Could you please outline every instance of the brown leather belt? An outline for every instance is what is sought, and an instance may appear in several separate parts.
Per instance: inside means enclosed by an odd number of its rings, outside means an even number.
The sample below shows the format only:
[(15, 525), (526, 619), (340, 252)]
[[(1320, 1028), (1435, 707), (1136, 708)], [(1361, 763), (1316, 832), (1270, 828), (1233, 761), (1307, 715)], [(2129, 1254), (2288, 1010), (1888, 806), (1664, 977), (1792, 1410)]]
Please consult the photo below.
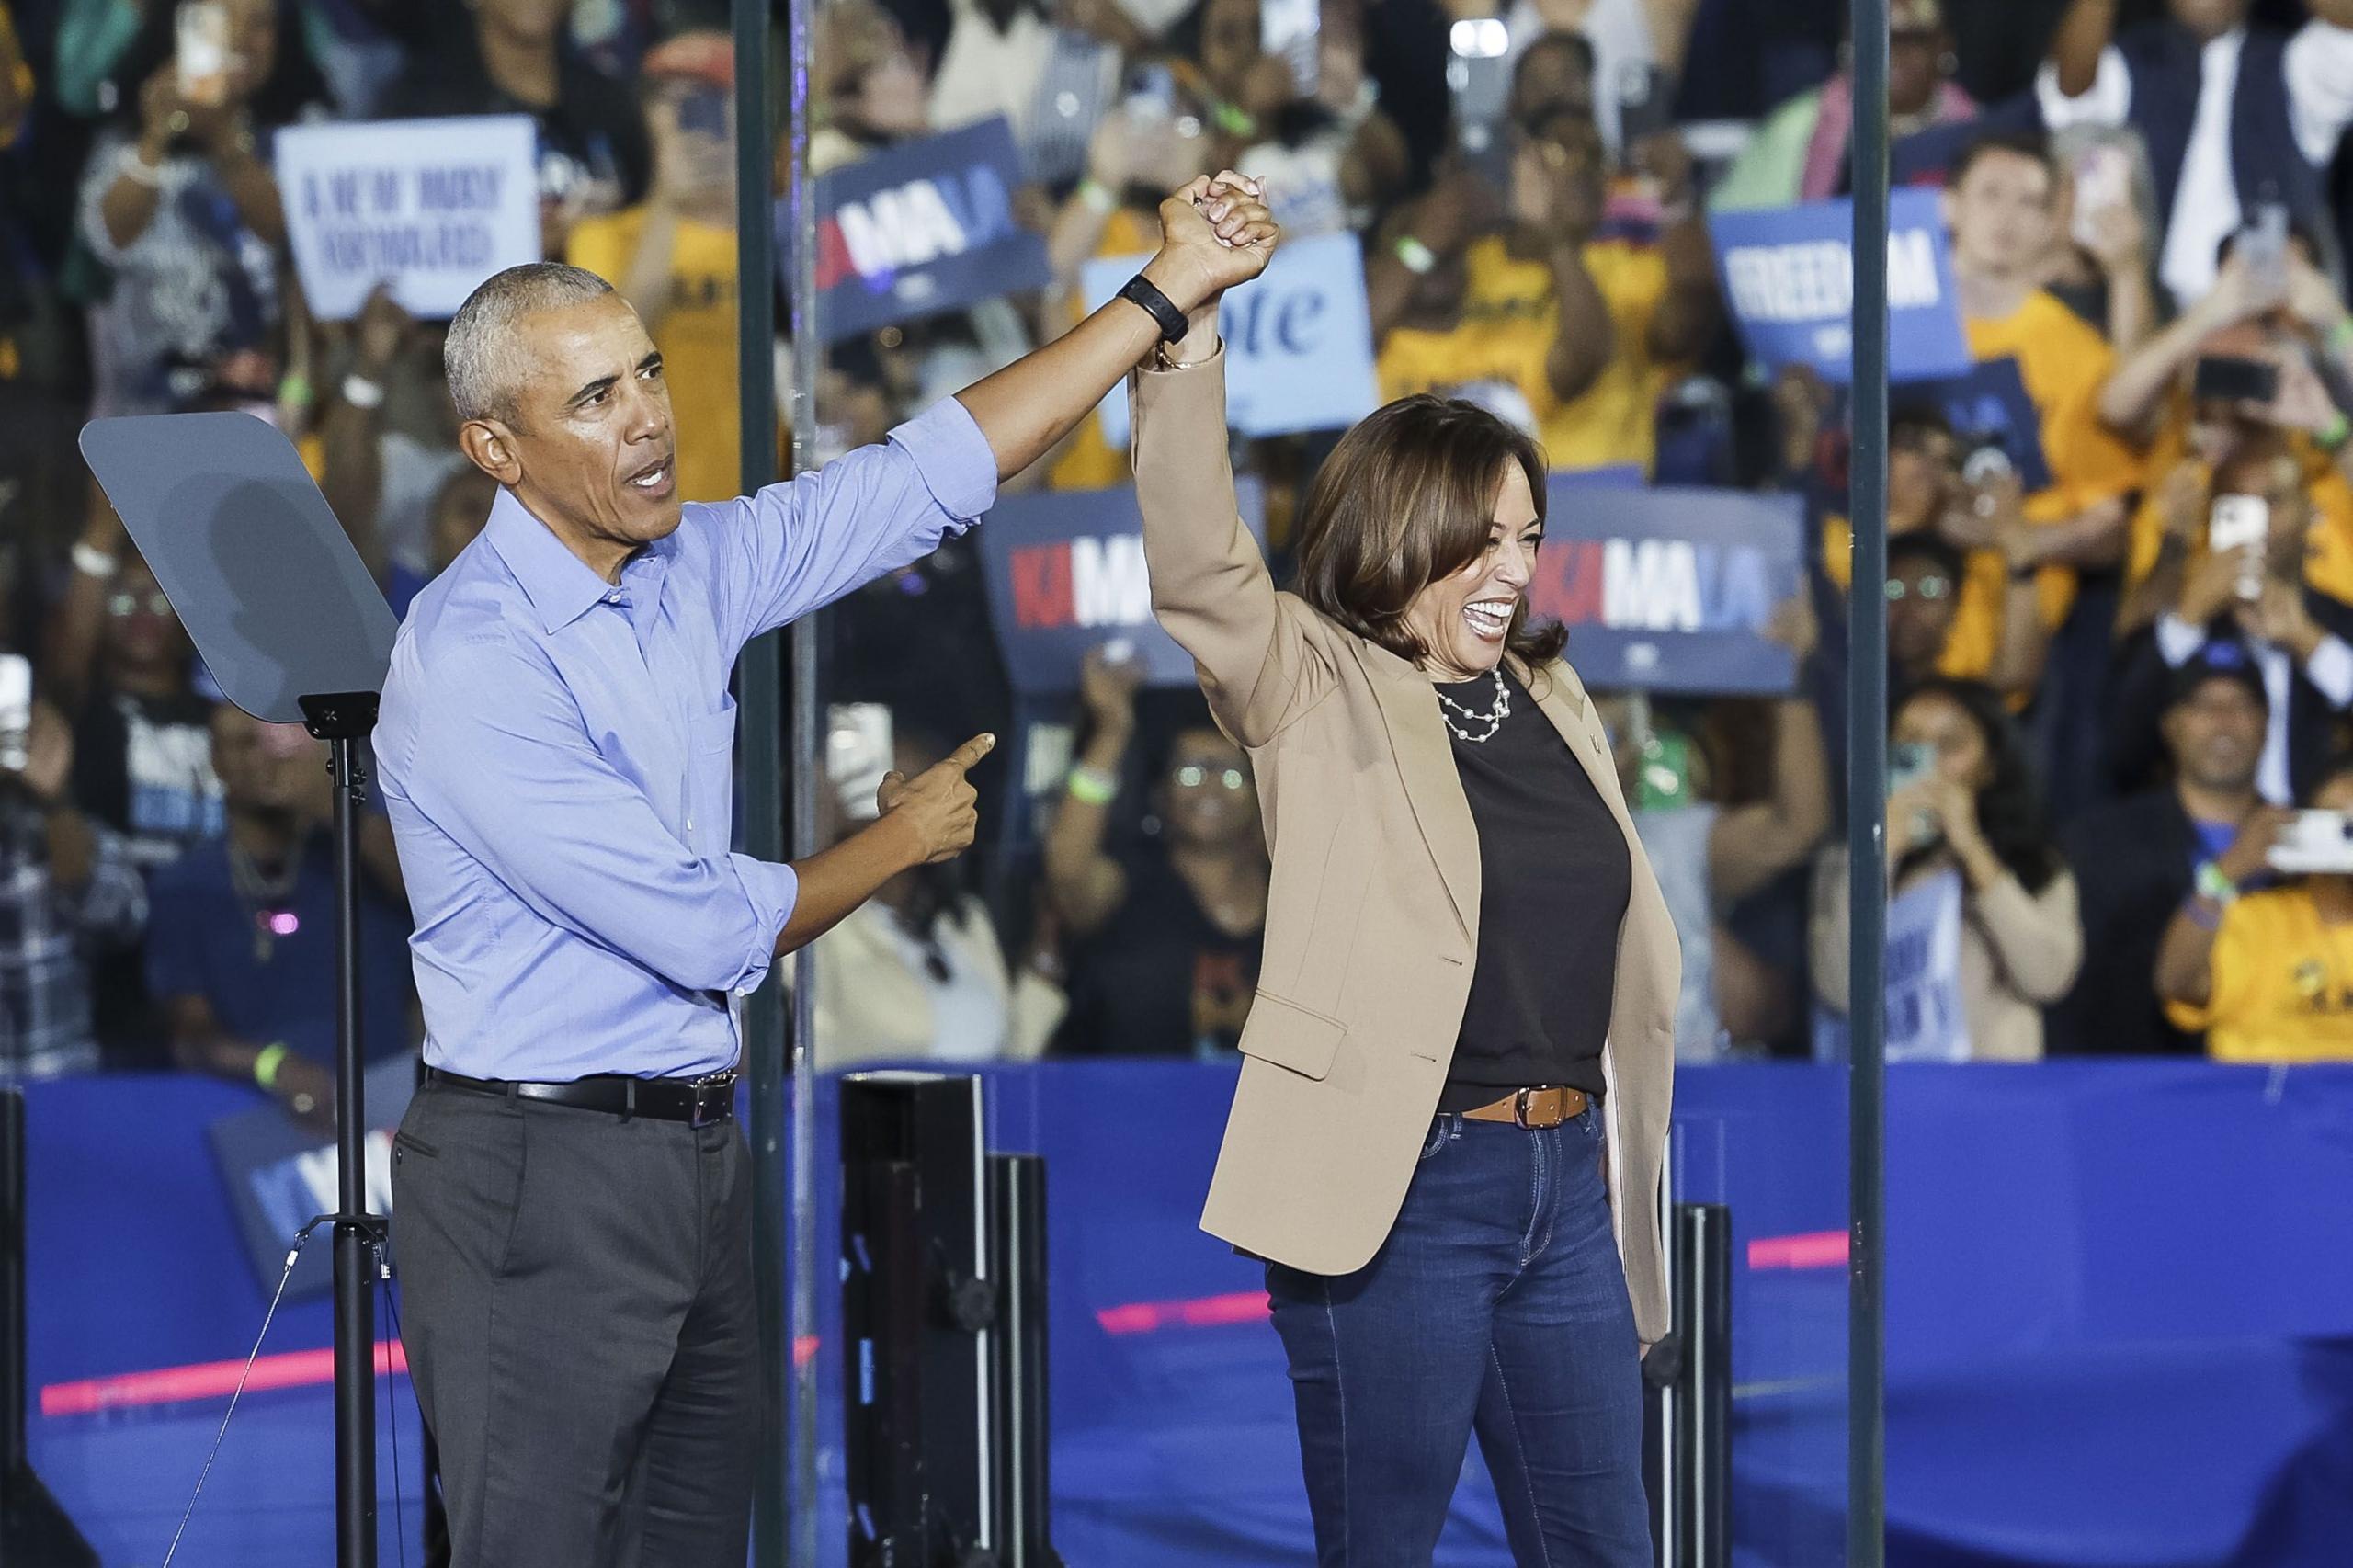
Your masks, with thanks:
[(1586, 1092), (1571, 1087), (1543, 1086), (1520, 1089), (1495, 1102), (1460, 1113), (1468, 1120), (1513, 1124), (1528, 1130), (1546, 1130), (1558, 1127), (1586, 1112), (1590, 1103)]

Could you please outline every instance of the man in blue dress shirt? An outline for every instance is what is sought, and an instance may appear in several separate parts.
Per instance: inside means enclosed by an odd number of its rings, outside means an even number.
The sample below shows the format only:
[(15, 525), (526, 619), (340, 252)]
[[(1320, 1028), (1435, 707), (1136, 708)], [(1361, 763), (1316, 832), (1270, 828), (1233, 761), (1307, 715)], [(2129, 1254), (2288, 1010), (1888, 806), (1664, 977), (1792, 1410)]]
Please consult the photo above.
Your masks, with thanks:
[(1163, 207), (1165, 243), (1135, 284), (1062, 338), (819, 472), (728, 504), (680, 506), (663, 362), (632, 311), (601, 278), (553, 263), (515, 267), (484, 282), (453, 319), (444, 351), (465, 455), (501, 486), (483, 535), (415, 599), (395, 646), (375, 739), (380, 778), (415, 917), (413, 960), (426, 1022), (427, 1078), (398, 1131), (393, 1176), (407, 1354), (421, 1407), (438, 1445), (456, 1568), (742, 1568), (758, 1433), (748, 1155), (730, 1119), (739, 1040), (729, 1001), (756, 988), (775, 958), (812, 941), (904, 869), (953, 857), (971, 843), (977, 813), (964, 773), (993, 744), (981, 735), (921, 777), (885, 780), (880, 820), (836, 846), (787, 866), (730, 853), (734, 711), (728, 675), (744, 643), (923, 555), (988, 510), (999, 482), (1036, 461), (1203, 301), (1262, 271), (1277, 236), (1253, 187), (1189, 186)]

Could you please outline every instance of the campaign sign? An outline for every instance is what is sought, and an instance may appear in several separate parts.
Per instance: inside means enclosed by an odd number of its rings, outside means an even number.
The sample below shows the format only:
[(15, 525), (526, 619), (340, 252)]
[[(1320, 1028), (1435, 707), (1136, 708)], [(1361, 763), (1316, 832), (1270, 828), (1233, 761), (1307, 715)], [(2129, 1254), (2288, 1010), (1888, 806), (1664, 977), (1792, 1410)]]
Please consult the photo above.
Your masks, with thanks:
[[(1015, 222), (1011, 194), (1022, 181), (1020, 159), (1008, 123), (999, 117), (955, 131), (904, 142), (826, 174), (817, 180), (817, 325), (826, 342), (842, 341), (888, 325), (958, 310), (1006, 293), (1042, 287), (1051, 279), (1044, 239)], [(790, 267), (791, 227), (788, 205), (780, 200), (774, 210), (780, 266)]]
[(1553, 470), (1549, 474), (1549, 493), (1554, 494), (1565, 488), (1595, 488), (1608, 489), (1639, 488), (1645, 484), (1646, 477), (1640, 464), (1626, 463), (1577, 469)]
[(1917, 389), (1915, 393), (1940, 405), (1964, 451), (1986, 445), (1998, 447), (2017, 470), (2024, 495), (2032, 495), (2051, 485), (2053, 478), (2040, 437), (2040, 415), (2027, 392), (2017, 358), (2005, 357), (1972, 365), (1962, 374)]
[[(336, 1211), (339, 1162), (333, 1136), (314, 1133), (273, 1103), (218, 1119), (208, 1131), (248, 1255), (265, 1294), (276, 1287), (297, 1233), (314, 1217)], [(369, 1212), (391, 1214), (392, 1131), (404, 1116), (414, 1091), (416, 1062), (405, 1053), (370, 1065), (365, 1076), (364, 1100), (371, 1129), (365, 1141), (366, 1198)], [(331, 1282), (329, 1227), (320, 1226), (305, 1244), (287, 1288), (290, 1298), (327, 1290)]]
[[(1146, 683), (1157, 687), (1192, 687), (1198, 679), (1192, 659), (1159, 625), (1154, 615), (1138, 506), (1132, 486), (1094, 491), (1044, 492), (1005, 497), (991, 510), (979, 530), (992, 619), (1012, 686), (1020, 694), (1065, 694), (1076, 690), (1084, 658), (1097, 644), (1125, 642), (1143, 663)], [(1240, 517), (1264, 549), (1264, 495), (1258, 483), (1245, 479), (1235, 483)]]
[[(1221, 306), (1220, 329), (1226, 345), (1227, 408), (1229, 427), (1250, 437), (1346, 427), (1378, 407), (1379, 400), (1360, 247), (1354, 235), (1341, 233), (1279, 248), (1260, 278), (1227, 293)], [(1082, 270), (1082, 291), (1089, 311), (1106, 303), (1151, 257), (1139, 256), (1094, 260)], [(1106, 440), (1123, 449), (1130, 438), (1125, 383), (1114, 388), (1101, 406)]]
[(1708, 694), (1779, 695), (1791, 690), (1797, 676), (1791, 653), (1764, 634), (1776, 608), (1801, 591), (1802, 504), (1797, 497), (1702, 489), (1625, 488), (1581, 483), (1572, 475), (1555, 474), (1548, 485), (1546, 540), (1538, 555), (1529, 597), (1535, 614), (1561, 621), (1569, 630), (1568, 656), (1588, 687)]
[[(1792, 365), (1810, 368), (1834, 385), (1850, 382), (1853, 326), (1852, 202), (1843, 199), (1785, 208), (1716, 213), (1709, 217), (1724, 294), (1749, 353), (1772, 371)], [(1958, 309), (1951, 263), (1937, 193), (1914, 189), (1893, 193), (1888, 246), (1890, 380), (1903, 383), (1965, 374), (1972, 363)]]
[(1888, 1061), (1958, 1062), (1969, 1059), (1969, 1040), (1961, 1001), (1960, 954), (1962, 898), (1960, 872), (1948, 869), (1893, 897), (1887, 906), (1885, 947), (1885, 1054)]
[(449, 318), (480, 282), (507, 267), (541, 259), (536, 129), (529, 117), (515, 115), (290, 126), (274, 136), (274, 164), (293, 258), (311, 312), (324, 321), (352, 319), (378, 282), (390, 282), (394, 300), (414, 317)]

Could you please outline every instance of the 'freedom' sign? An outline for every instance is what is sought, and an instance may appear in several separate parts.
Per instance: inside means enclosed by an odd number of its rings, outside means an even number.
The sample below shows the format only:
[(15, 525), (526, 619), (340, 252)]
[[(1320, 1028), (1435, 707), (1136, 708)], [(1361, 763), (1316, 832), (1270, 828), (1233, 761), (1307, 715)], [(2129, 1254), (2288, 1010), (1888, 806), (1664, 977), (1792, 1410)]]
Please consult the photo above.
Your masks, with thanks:
[[(1015, 222), (1011, 192), (1021, 181), (1019, 156), (1010, 129), (1001, 117), (955, 131), (905, 142), (826, 174), (817, 181), (817, 329), (827, 343), (854, 337), (887, 325), (950, 312), (1007, 293), (1042, 287), (1051, 278), (1044, 241)], [(779, 200), (775, 218), (780, 265), (789, 265), (791, 240), (789, 209)]]
[[(1360, 248), (1354, 234), (1341, 233), (1279, 247), (1261, 278), (1228, 292), (1220, 305), (1220, 329), (1226, 346), (1229, 426), (1249, 437), (1345, 427), (1374, 410), (1379, 401)], [(1104, 305), (1150, 258), (1147, 255), (1090, 261), (1082, 273), (1082, 290), (1089, 311)], [(1130, 426), (1125, 382), (1114, 388), (1100, 407), (1106, 439), (1117, 449), (1127, 446)]]
[(1559, 620), (1569, 629), (1568, 656), (1588, 687), (1710, 694), (1779, 695), (1793, 688), (1796, 673), (1791, 653), (1763, 634), (1776, 608), (1801, 591), (1802, 504), (1797, 497), (1702, 489), (1622, 488), (1556, 473), (1548, 485), (1546, 540), (1536, 561), (1529, 598), (1535, 615)]
[(500, 269), (541, 258), (536, 130), (531, 119), (520, 115), (293, 126), (276, 132), (273, 158), (294, 262), (310, 310), (320, 320), (350, 320), (378, 282), (390, 282), (394, 300), (414, 317), (445, 320), (478, 284)]
[[(1156, 687), (1191, 687), (1197, 678), (1192, 660), (1159, 625), (1153, 612), (1138, 504), (1131, 485), (1098, 491), (1042, 492), (1006, 497), (993, 508), (979, 529), (992, 620), (1012, 686), (1020, 694), (1065, 694), (1075, 690), (1087, 651), (1104, 642), (1125, 642), (1144, 663), (1146, 682)], [(1236, 481), (1240, 516), (1264, 547), (1263, 491), (1254, 480)]]
[[(1809, 368), (1835, 385), (1851, 381), (1853, 314), (1852, 202), (1843, 199), (1781, 209), (1722, 212), (1709, 218), (1725, 296), (1749, 353), (1773, 371), (1793, 364)], [(1907, 188), (1892, 194), (1888, 259), (1890, 379), (1898, 382), (1944, 379), (1967, 373), (1972, 363), (1960, 317), (1949, 250), (1937, 192)]]

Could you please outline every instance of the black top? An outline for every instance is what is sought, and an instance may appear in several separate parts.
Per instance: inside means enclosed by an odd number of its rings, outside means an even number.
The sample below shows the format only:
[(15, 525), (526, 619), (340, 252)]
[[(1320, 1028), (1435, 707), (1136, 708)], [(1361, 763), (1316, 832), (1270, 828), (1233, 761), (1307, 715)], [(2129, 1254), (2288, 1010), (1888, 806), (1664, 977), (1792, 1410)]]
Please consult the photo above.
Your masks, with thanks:
[(2086, 812), (2075, 819), (2062, 839), (2062, 851), (2075, 878), (2084, 940), (2082, 966), (2069, 995), (2047, 1013), (2047, 1054), (2203, 1055), (2205, 1037), (2174, 1028), (2152, 983), (2159, 949), (2173, 916), (2192, 889), (2195, 865), (2201, 857), (2199, 834), (2172, 787), (2167, 786)]
[[(88, 697), (74, 727), (72, 796), (85, 812), (123, 836), (128, 856), (143, 872), (152, 873), (197, 844), (220, 836), (225, 829), (224, 807), (210, 761), (210, 703), (190, 690), (158, 699), (118, 692), (102, 686)], [(91, 980), (96, 1032), (109, 1052), (109, 1065), (125, 1068), (162, 1068), (160, 1024), (150, 1006), (140, 949), (136, 945), (106, 950), (94, 960)]]
[(1256, 990), (1262, 932), (1231, 937), (1208, 917), (1160, 844), (1147, 843), (1120, 858), (1126, 875), (1127, 897), (1106, 926), (1071, 955), (1071, 1007), (1055, 1042), (1056, 1051), (1077, 1055), (1126, 1054), (1227, 1058), (1238, 1041)]
[[(1505, 676), (1510, 711), (1483, 743), (1462, 738), (1487, 733), (1487, 722), (1446, 710), (1457, 765), (1478, 833), (1483, 868), (1480, 929), (1472, 982), (1440, 1111), (1472, 1109), (1523, 1085), (1569, 1085), (1598, 1097), (1605, 1088), (1600, 1061), (1611, 1014), (1619, 935), (1631, 895), (1631, 864), (1623, 834), (1568, 744), (1518, 681)], [(1495, 707), (1495, 680), (1438, 686), (1439, 695), (1483, 715)]]
[(74, 726), (72, 793), (78, 807), (124, 837), (130, 857), (145, 872), (169, 863), (192, 845), (219, 836), (225, 831), (225, 812), (210, 759), (210, 703), (189, 690), (157, 699), (100, 687), (90, 695)]
[(590, 214), (636, 204), (644, 199), (652, 174), (651, 142), (633, 88), (608, 77), (566, 50), (559, 58), (559, 89), (554, 102), (544, 106), (524, 103), (497, 85), (480, 63), (472, 39), (452, 43), (450, 52), (421, 61), (390, 88), (377, 112), (383, 119), (520, 114), (531, 116), (538, 127), (540, 193), (543, 202), (582, 202)]

